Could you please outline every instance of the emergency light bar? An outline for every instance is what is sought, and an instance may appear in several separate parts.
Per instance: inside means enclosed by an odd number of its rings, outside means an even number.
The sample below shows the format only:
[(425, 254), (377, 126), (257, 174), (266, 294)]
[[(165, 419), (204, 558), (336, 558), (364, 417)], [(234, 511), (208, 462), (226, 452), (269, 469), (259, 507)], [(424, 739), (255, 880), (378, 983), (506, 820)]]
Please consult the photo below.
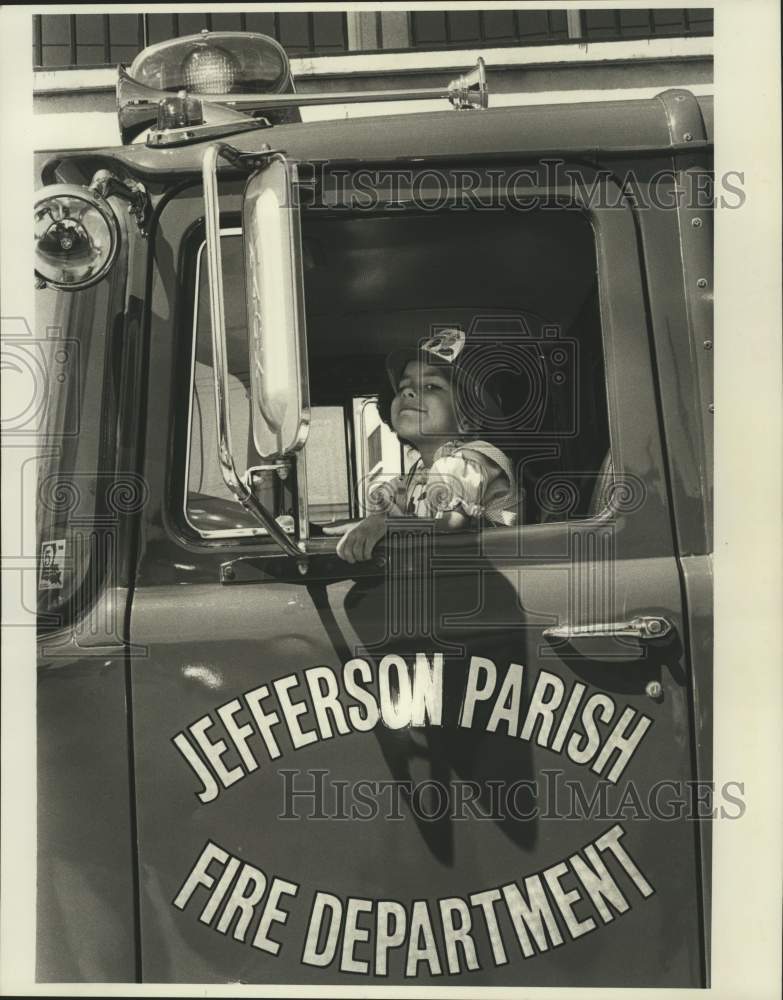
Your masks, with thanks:
[(120, 67), (117, 88), (118, 117), (123, 144), (132, 141), (147, 129), (153, 128), (146, 141), (149, 146), (173, 146), (266, 125), (300, 120), (299, 106), (445, 98), (457, 109), (487, 108), (488, 100), (485, 66), (481, 57), (470, 71), (451, 81), (446, 87), (364, 92), (296, 94), (287, 55), (275, 40), (257, 33), (203, 31), (200, 35), (171, 40), (144, 49), (135, 59), (127, 72)]
[(288, 58), (284, 50), (274, 39), (258, 33), (238, 32), (209, 32), (205, 30), (202, 34), (169, 40), (146, 48), (136, 56), (128, 71), (131, 78), (142, 85), (168, 91), (186, 90), (189, 94), (274, 93), (293, 90)]
[[(155, 127), (158, 138), (149, 145), (173, 145), (179, 143), (161, 141), (161, 134), (192, 126), (203, 126), (195, 138), (204, 138), (205, 125), (209, 136), (236, 130), (214, 127), (239, 123), (239, 128), (259, 127), (266, 122), (254, 122), (245, 112), (234, 112), (227, 106), (238, 95), (250, 96), (254, 103), (264, 94), (292, 93), (294, 89), (288, 58), (284, 50), (274, 39), (258, 33), (238, 32), (205, 32), (199, 34), (170, 40), (148, 47), (138, 54), (127, 71), (119, 69), (117, 89), (117, 106), (122, 141), (127, 144), (148, 128)], [(301, 120), (295, 107), (286, 107), (274, 117), (274, 123)], [(173, 137), (193, 142), (189, 135)], [(209, 96), (209, 102), (200, 101), (201, 96)]]

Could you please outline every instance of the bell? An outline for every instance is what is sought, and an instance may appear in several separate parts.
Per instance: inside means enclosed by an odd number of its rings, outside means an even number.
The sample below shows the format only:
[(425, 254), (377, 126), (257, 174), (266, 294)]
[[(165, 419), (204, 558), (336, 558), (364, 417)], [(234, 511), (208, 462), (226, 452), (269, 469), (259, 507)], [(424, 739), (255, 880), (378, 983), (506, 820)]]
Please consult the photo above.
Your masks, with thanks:
[(448, 99), (455, 108), (462, 109), (480, 108), (485, 110), (488, 106), (488, 90), (484, 60), (480, 56), (475, 66), (469, 71), (449, 83), (448, 88)]

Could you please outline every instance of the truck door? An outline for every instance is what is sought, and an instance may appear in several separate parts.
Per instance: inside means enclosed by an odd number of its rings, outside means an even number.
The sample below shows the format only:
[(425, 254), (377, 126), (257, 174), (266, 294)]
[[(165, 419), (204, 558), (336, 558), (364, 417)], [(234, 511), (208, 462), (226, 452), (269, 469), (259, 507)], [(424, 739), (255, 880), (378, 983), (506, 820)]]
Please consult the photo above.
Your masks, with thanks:
[[(554, 212), (471, 212), (447, 202), (425, 216), (410, 198), (390, 211), (303, 210), (302, 222), (314, 433), (297, 462), (297, 476), (259, 471), (263, 500), (284, 524), (311, 506), (306, 568), (281, 551), (223, 490), (215, 456), (200, 184), (182, 190), (162, 209), (153, 232), (145, 476), (148, 488), (130, 630), (142, 973), (145, 981), (353, 984), (357, 974), (385, 984), (584, 986), (703, 986), (698, 828), (683, 808), (694, 773), (691, 684), (639, 245), (632, 209), (605, 178), (609, 199), (589, 204), (573, 188), (533, 187)], [(350, 567), (335, 555), (339, 520), (360, 514), (359, 474), (394, 461), (355, 417), (373, 392), (369, 373), (405, 328), (444, 315), (451, 321), (545, 316), (524, 334), (541, 362), (553, 422), (521, 433), (515, 460), (525, 492), (518, 525), (436, 536), (429, 522), (394, 520), (376, 560)], [(225, 182), (221, 208), (233, 429), (250, 463), (260, 466), (248, 429), (240, 184)], [(564, 418), (562, 384), (573, 387), (571, 415)]]

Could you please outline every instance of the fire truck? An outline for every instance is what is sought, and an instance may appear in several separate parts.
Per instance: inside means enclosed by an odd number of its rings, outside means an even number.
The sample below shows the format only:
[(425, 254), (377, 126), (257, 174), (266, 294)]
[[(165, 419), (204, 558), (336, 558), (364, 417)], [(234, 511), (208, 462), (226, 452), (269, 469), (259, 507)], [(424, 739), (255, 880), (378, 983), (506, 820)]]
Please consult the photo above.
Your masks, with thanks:
[[(705, 987), (709, 969), (712, 623), (712, 101), (665, 89), (655, 99), (493, 108), (483, 62), (434, 91), (298, 95), (282, 48), (266, 36), (215, 31), (146, 48), (117, 82), (121, 147), (39, 154), (35, 204), (36, 356), (47, 385), (38, 481), (38, 829), (37, 974), (39, 981), (406, 986)], [(446, 329), (465, 332), (480, 381), (496, 386), (503, 412), (495, 427), (518, 481), (516, 523), (443, 533), (427, 518), (392, 518), (370, 559), (350, 565), (336, 552), (341, 536), (373, 509), (373, 498), (416, 460), (387, 427), (379, 402), (386, 356)], [(305, 105), (442, 98), (443, 110), (303, 123)]]

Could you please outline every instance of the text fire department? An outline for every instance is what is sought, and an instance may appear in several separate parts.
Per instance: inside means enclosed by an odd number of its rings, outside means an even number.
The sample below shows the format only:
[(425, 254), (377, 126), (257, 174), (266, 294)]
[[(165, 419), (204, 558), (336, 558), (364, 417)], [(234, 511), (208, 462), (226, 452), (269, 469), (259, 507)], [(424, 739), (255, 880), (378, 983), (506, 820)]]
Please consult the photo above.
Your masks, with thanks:
[[(539, 872), (463, 896), (450, 896), (433, 900), (417, 899), (406, 905), (395, 899), (342, 898), (333, 892), (318, 890), (310, 897), (304, 942), (299, 944), (301, 964), (325, 969), (337, 961), (341, 972), (386, 976), (391, 961), (401, 961), (405, 978), (414, 978), (424, 963), (431, 976), (475, 971), (490, 964), (502, 966), (521, 954), (525, 960), (591, 933), (631, 910), (629, 899), (650, 898), (655, 890), (621, 842), (626, 831), (618, 823), (579, 851)], [(199, 921), (225, 936), (275, 956), (286, 946), (281, 939), (292, 908), (303, 904), (298, 883), (268, 875), (210, 841), (205, 845), (173, 902), (178, 909), (200, 908)]]

